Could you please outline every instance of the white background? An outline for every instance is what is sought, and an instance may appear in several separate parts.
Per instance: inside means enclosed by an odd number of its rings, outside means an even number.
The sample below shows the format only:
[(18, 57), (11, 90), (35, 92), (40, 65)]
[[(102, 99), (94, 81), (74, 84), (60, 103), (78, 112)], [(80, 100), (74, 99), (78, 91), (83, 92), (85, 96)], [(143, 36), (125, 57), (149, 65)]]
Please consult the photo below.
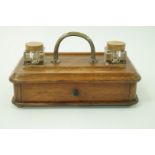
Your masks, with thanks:
[[(62, 0), (12, 0), (0, 0), (0, 25), (5, 26), (32, 26), (59, 26), (110, 26), (108, 25), (117, 26), (155, 26), (155, 18), (154, 0), (116, 0)], [(108, 155), (127, 155), (136, 154), (147, 155), (145, 154), (154, 155), (155, 153), (154, 145), (155, 143), (155, 129), (151, 130), (133, 129), (118, 130), (116, 125), (113, 130), (105, 129), (100, 130), (96, 129), (92, 130), (88, 129), (84, 130), (37, 130), (39, 129), (28, 130), (18, 129), (0, 130), (0, 154), (9, 155), (20, 155), (35, 154), (40, 155), (44, 154), (65, 155), (80, 155), (92, 155), (96, 154), (101, 155), (105, 154)], [(141, 100), (138, 109), (133, 107), (130, 109), (128, 108), (124, 110), (124, 114), (117, 109), (112, 110), (110, 107), (101, 114), (106, 116), (106, 112), (116, 116), (113, 120), (118, 124), (123, 126), (123, 123), (127, 124), (130, 119), (129, 125), (130, 123), (135, 127), (140, 124), (142, 128), (151, 128), (154, 123), (153, 110), (154, 112), (154, 86), (153, 82), (154, 78), (153, 74), (154, 60), (154, 42), (153, 44), (154, 33), (146, 30), (147, 35), (143, 34), (142, 37), (138, 38), (140, 46), (136, 46), (134, 33), (131, 37), (135, 45), (131, 44), (128, 48), (133, 48), (133, 50), (128, 50), (128, 54), (133, 60), (136, 67), (140, 72), (143, 77), (138, 87), (138, 94)], [(18, 121), (22, 125), (19, 126), (28, 127), (27, 124), (37, 124), (36, 119), (37, 115), (40, 122), (46, 121), (46, 124), (50, 124), (54, 118), (47, 119), (47, 110), (36, 112), (39, 109), (35, 109), (35, 118), (28, 117), (28, 110), (18, 110), (10, 104), (12, 89), (6, 78), (6, 74), (10, 75), (10, 71), (14, 68), (14, 66), (22, 55), (24, 41), (28, 41), (33, 38), (31, 36), (18, 45), (18, 52), (11, 47), (10, 54), (13, 54), (13, 59), (14, 63), (8, 69), (7, 65), (0, 63), (0, 69), (5, 73), (0, 75), (0, 84), (1, 88), (0, 99), (0, 104), (1, 124), (3, 128), (6, 123), (11, 126), (17, 124)], [(109, 124), (109, 117), (104, 117), (104, 120), (99, 119), (98, 124)], [(82, 118), (81, 122), (88, 124), (87, 117), (90, 123), (91, 121), (88, 113), (84, 113), (85, 122)], [(0, 44), (4, 51), (0, 51), (1, 52), (6, 52), (4, 49), (5, 45), (9, 46), (14, 44), (4, 44), (4, 39), (2, 34), (0, 34), (3, 40)], [(127, 118), (127, 111), (130, 111), (132, 118), (122, 122), (123, 117)], [(46, 43), (47, 50), (52, 48), (54, 43), (50, 46), (51, 42), (51, 34), (48, 40), (46, 36), (46, 38), (50, 43), (48, 48), (48, 44)], [(142, 54), (141, 60), (139, 56), (135, 57), (133, 52), (138, 52)], [(71, 46), (65, 43), (64, 44), (67, 51)], [(82, 48), (87, 45), (81, 40)], [(63, 115), (57, 122), (62, 123)], [(75, 45), (79, 47), (77, 42), (74, 37)], [(112, 37), (107, 38), (111, 40), (114, 37), (112, 33)], [(4, 86), (5, 83), (1, 79), (5, 80), (7, 84)], [(26, 37), (20, 37), (19, 41)], [(57, 39), (57, 35), (52, 38)], [(111, 118), (111, 124), (114, 122)], [(95, 43), (96, 39), (92, 38)], [(100, 44), (96, 47), (99, 49)], [(63, 51), (65, 47), (61, 47)], [(95, 112), (93, 116), (97, 116)], [(8, 35), (11, 34), (8, 30)], [(24, 126), (25, 120), (27, 122)], [(72, 119), (69, 116), (67, 118)], [(93, 119), (91, 125), (94, 122)]]
[[(0, 69), (1, 73), (0, 78), (0, 86), (3, 88), (0, 94), (0, 128), (155, 128), (155, 86), (154, 82), (155, 76), (155, 60), (155, 27), (0, 27), (0, 55), (1, 53)], [(103, 51), (107, 41), (110, 40), (120, 40), (126, 42), (128, 55), (143, 79), (138, 84), (137, 94), (139, 98), (139, 103), (129, 107), (89, 107), (81, 108), (77, 107), (39, 108), (18, 108), (11, 103), (11, 99), (13, 95), (13, 86), (8, 80), (10, 75), (20, 58), (22, 57), (24, 49), (24, 44), (29, 41), (40, 41), (44, 43), (45, 49), (47, 51), (53, 51), (54, 45), (59, 36), (64, 33), (71, 31), (77, 31), (85, 33), (93, 39), (97, 51)], [(81, 39), (74, 37), (70, 37), (63, 41), (60, 48), (60, 51), (89, 51), (90, 49), (88, 43)]]

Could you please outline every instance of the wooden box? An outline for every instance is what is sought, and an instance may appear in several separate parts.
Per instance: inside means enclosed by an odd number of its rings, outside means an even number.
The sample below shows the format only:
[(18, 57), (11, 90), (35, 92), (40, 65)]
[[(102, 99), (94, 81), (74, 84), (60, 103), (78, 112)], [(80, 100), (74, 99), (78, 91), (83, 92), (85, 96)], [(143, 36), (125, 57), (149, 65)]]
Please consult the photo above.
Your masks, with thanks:
[(14, 86), (14, 92), (13, 103), (19, 107), (26, 106), (55, 106), (74, 105), (78, 106), (85, 105), (132, 105), (138, 101), (136, 94), (136, 88), (137, 82), (141, 79), (128, 57), (126, 59), (126, 66), (121, 65), (117, 64), (106, 64), (104, 60), (105, 54), (104, 52), (96, 52), (97, 63), (90, 63), (90, 52), (76, 52), (60, 53), (59, 55), (60, 63), (50, 63), (54, 53), (50, 53), (45, 53), (44, 60), (44, 64), (38, 65), (24, 65), (24, 58), (21, 59), (10, 78), (10, 80)]

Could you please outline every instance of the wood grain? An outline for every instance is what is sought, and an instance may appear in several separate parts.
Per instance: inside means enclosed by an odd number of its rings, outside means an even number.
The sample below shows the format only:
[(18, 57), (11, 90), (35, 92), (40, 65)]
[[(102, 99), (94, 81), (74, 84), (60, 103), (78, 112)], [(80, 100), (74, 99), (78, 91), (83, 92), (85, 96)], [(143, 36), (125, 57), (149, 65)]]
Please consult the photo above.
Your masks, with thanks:
[[(90, 53), (61, 53), (59, 59), (60, 57), (61, 63), (59, 64), (51, 64), (52, 57), (52, 53), (45, 53), (45, 63), (42, 65), (23, 65), (23, 57), (20, 61), (10, 78), (13, 83), (15, 88), (14, 101), (17, 105), (30, 106), (44, 106), (51, 105), (49, 106), (62, 105), (130, 105), (133, 101), (137, 101), (136, 94), (136, 84), (141, 79), (139, 75), (129, 59), (127, 57), (127, 65), (118, 65), (108, 64), (104, 63), (104, 53), (97, 53), (96, 56), (98, 63), (94, 64), (90, 63)], [(76, 89), (80, 92), (78, 96), (73, 96), (73, 90)]]

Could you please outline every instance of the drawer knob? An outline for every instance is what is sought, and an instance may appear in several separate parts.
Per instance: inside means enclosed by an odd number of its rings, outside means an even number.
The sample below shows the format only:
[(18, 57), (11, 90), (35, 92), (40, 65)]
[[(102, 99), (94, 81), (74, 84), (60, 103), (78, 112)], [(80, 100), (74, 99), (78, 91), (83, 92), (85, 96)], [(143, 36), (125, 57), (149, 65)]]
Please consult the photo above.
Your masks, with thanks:
[(72, 92), (72, 96), (79, 96), (80, 94), (78, 89), (73, 89)]

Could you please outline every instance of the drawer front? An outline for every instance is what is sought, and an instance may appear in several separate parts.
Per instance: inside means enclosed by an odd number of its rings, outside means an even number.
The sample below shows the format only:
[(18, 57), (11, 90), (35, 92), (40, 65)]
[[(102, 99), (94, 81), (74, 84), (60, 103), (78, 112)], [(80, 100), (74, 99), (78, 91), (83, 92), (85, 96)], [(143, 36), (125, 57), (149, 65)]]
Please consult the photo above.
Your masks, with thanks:
[(20, 102), (35, 102), (33, 103), (40, 102), (58, 102), (62, 103), (73, 102), (101, 102), (105, 101), (109, 102), (114, 101), (128, 101), (129, 99), (129, 92), (130, 87), (128, 83), (112, 83), (104, 82), (106, 83), (100, 82), (102, 83), (63, 83), (35, 84), (22, 84), (20, 88), (21, 88), (21, 92), (20, 96), (21, 96)]

